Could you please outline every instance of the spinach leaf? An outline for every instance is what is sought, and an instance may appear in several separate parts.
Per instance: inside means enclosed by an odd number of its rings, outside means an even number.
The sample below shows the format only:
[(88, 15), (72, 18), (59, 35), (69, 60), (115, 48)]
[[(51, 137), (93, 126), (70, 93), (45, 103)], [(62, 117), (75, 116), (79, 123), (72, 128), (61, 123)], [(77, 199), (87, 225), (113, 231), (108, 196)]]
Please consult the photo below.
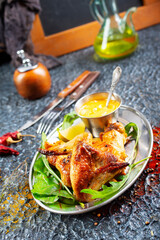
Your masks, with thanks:
[(49, 165), (48, 161), (45, 156), (42, 156), (43, 161), (46, 167), (50, 173), (51, 174), (59, 181), (66, 190), (72, 197), (73, 198), (74, 198), (71, 192), (68, 188), (69, 187), (66, 187), (60, 178), (61, 177), (57, 177), (59, 176), (53, 171)]
[(56, 191), (59, 191), (60, 189), (60, 185), (54, 182), (54, 178), (53, 176), (47, 177), (46, 175), (42, 174), (38, 174), (36, 177), (34, 185), (32, 190), (30, 191), (33, 193), (39, 194), (42, 195), (57, 195)]
[(30, 191), (35, 194), (42, 195), (41, 197), (45, 195), (46, 196), (50, 196), (55, 195), (53, 196), (58, 196), (70, 199), (73, 199), (71, 195), (65, 190), (62, 190), (60, 184), (58, 183), (57, 185), (57, 179), (55, 179), (55, 177), (51, 175), (50, 177), (45, 176), (47, 175), (42, 174), (38, 174), (36, 177), (34, 185), (32, 190)]
[(51, 204), (52, 203), (56, 203), (54, 202), (58, 201), (59, 197), (57, 196), (42, 196), (37, 194), (33, 194), (36, 199), (44, 203)]
[(55, 210), (59, 210), (70, 211), (74, 211), (75, 209), (75, 204), (73, 205), (62, 203), (58, 201), (59, 202), (56, 202), (52, 204), (45, 204), (47, 207), (52, 208)]
[(34, 169), (34, 174), (35, 172), (39, 173), (46, 174), (44, 175), (49, 176), (50, 173), (49, 172), (45, 166), (43, 162), (43, 161), (42, 157), (38, 157), (40, 158), (36, 159), (36, 161), (35, 161), (33, 169)]

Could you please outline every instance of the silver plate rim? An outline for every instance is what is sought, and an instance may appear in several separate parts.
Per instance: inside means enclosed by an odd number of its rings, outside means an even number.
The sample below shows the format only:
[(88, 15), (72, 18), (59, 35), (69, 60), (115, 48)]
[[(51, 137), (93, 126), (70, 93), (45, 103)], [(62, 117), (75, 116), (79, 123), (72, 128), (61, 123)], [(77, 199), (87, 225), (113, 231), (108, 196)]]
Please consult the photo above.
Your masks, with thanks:
[[(51, 212), (54, 213), (66, 215), (74, 215), (86, 213), (97, 209), (111, 202), (115, 199), (119, 197), (121, 195), (134, 184), (134, 183), (142, 173), (147, 164), (149, 159), (148, 160), (144, 162), (143, 166), (140, 170), (138, 174), (136, 176), (126, 187), (121, 190), (116, 194), (112, 197), (104, 202), (98, 205), (83, 209), (79, 210), (71, 211), (64, 211), (53, 209), (48, 207), (38, 200), (34, 198), (33, 194), (32, 196), (37, 203), (39, 205), (46, 210)], [(128, 110), (134, 113), (140, 117), (145, 123), (149, 131), (150, 135), (150, 143), (148, 156), (145, 157), (149, 157), (151, 155), (153, 144), (153, 134), (151, 126), (149, 122), (143, 114), (137, 110), (129, 106), (125, 105), (121, 105), (120, 109), (124, 110)], [(33, 166), (38, 152), (36, 152), (30, 166), (29, 175), (29, 183), (30, 191), (32, 188), (32, 178)], [(62, 124), (61, 122), (47, 137), (50, 138)]]

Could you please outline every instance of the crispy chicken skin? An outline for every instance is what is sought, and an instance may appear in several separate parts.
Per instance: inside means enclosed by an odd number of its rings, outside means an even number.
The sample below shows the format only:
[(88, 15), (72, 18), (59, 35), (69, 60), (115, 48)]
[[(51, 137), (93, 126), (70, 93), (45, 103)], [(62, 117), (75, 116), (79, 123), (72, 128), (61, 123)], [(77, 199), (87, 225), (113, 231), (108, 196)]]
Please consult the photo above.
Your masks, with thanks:
[(117, 156), (124, 160), (125, 160), (126, 156), (127, 158), (125, 151), (124, 146), (126, 142), (127, 134), (125, 132), (124, 126), (119, 122), (115, 122), (117, 123), (112, 123), (107, 127), (105, 128), (104, 132), (100, 134), (100, 140), (101, 138), (102, 142), (105, 142), (110, 145), (115, 149), (116, 153), (115, 152), (116, 156)]
[[(76, 144), (81, 141), (90, 144), (92, 144), (92, 135), (89, 133), (85, 133), (87, 132), (84, 133), (77, 136), (72, 140), (66, 143), (62, 142), (64, 141), (59, 141), (54, 144), (51, 144), (47, 142), (45, 144), (45, 153), (49, 153), (47, 157), (48, 161), (51, 165), (56, 167), (59, 171), (63, 182), (66, 186), (71, 187), (70, 172), (70, 161), (72, 153), (73, 145), (77, 145)], [(43, 150), (41, 152), (43, 155)], [(51, 155), (49, 154), (52, 153)], [(59, 145), (59, 149), (58, 147)], [(54, 156), (53, 154), (54, 152)]]
[(67, 187), (71, 187), (70, 174), (70, 164), (71, 154), (66, 154), (68, 155), (62, 155), (56, 156), (58, 155), (48, 156), (47, 158), (50, 165), (54, 166), (59, 170), (61, 177), (62, 180), (65, 186), (66, 185)]
[(78, 143), (80, 141), (89, 142), (87, 143), (92, 144), (92, 135), (89, 133), (85, 132), (83, 133), (78, 135), (73, 139), (67, 142), (59, 141), (58, 141), (53, 144), (49, 143), (50, 142), (45, 142), (45, 149), (39, 149), (39, 153), (40, 152), (45, 155), (65, 155), (72, 152), (73, 146), (73, 145)]
[(81, 192), (82, 189), (90, 188), (95, 190), (99, 190), (103, 185), (112, 179), (118, 174), (122, 173), (128, 164), (125, 160), (126, 156), (124, 145), (125, 144), (127, 135), (126, 134), (123, 125), (119, 122), (109, 124), (105, 129), (104, 132), (100, 134), (100, 138), (93, 139), (91, 134), (86, 132), (79, 135), (70, 141), (66, 143), (59, 141), (53, 144), (48, 143), (46, 142), (44, 150), (39, 150), (43, 154), (48, 155), (47, 158), (50, 164), (56, 167), (59, 171), (61, 175), (61, 178), (65, 185), (72, 188), (76, 199), (83, 202), (88, 202), (92, 201), (90, 194), (82, 193)]
[(106, 152), (98, 150), (87, 144), (81, 142), (77, 144), (79, 145), (74, 146), (72, 153), (71, 162), (70, 175), (72, 186), (76, 199), (83, 202), (88, 202), (92, 200), (90, 194), (81, 193), (82, 188), (83, 189), (90, 188), (95, 190), (99, 190), (103, 184), (104, 184), (113, 178), (118, 174), (121, 173), (122, 169), (128, 165), (129, 164), (125, 162), (120, 160), (114, 155), (111, 152), (107, 151)]

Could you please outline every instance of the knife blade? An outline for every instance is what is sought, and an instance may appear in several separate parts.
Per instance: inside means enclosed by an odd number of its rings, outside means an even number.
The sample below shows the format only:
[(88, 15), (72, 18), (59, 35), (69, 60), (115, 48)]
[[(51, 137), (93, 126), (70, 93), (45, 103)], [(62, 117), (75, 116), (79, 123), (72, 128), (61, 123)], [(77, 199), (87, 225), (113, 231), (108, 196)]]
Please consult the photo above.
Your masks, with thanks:
[[(76, 89), (69, 97), (69, 98), (66, 102), (62, 107), (57, 107), (53, 110), (51, 111), (52, 113), (52, 119), (48, 125), (47, 124), (43, 131), (47, 134), (53, 123), (60, 115), (63, 111), (65, 109), (71, 105), (78, 100), (81, 96), (88, 88), (97, 78), (100, 74), (99, 70), (94, 72), (91, 72), (87, 77)], [(39, 130), (38, 133), (40, 133)]]
[(24, 130), (28, 128), (34, 124), (38, 121), (49, 111), (53, 109), (59, 104), (83, 82), (86, 78), (91, 72), (87, 70), (81, 74), (72, 82), (64, 89), (59, 93), (53, 101), (40, 112), (34, 116), (29, 120), (21, 127), (17, 130), (20, 131)]

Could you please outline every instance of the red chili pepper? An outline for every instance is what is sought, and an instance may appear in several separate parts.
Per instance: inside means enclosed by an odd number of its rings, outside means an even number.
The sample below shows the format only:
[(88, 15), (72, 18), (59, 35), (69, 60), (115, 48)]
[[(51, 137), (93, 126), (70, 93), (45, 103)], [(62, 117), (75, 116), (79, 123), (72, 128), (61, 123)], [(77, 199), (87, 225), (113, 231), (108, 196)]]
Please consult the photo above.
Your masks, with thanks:
[(10, 137), (6, 135), (7, 136), (2, 135), (4, 136), (0, 137), (0, 144), (7, 146), (13, 143), (16, 143), (22, 141), (22, 139), (20, 139), (16, 141), (14, 140)]
[(15, 156), (19, 155), (19, 152), (11, 148), (1, 145), (0, 146), (0, 155), (17, 155)]
[(9, 132), (3, 135), (2, 137), (5, 136), (10, 137), (14, 140), (17, 140), (21, 138), (22, 136), (22, 134), (18, 131), (14, 131), (16, 132)]
[(23, 135), (18, 131), (14, 131), (16, 132), (9, 132), (0, 137), (0, 144), (7, 146), (11, 144), (12, 143), (16, 143), (22, 141), (22, 137), (24, 136), (28, 136), (35, 137), (34, 135)]

